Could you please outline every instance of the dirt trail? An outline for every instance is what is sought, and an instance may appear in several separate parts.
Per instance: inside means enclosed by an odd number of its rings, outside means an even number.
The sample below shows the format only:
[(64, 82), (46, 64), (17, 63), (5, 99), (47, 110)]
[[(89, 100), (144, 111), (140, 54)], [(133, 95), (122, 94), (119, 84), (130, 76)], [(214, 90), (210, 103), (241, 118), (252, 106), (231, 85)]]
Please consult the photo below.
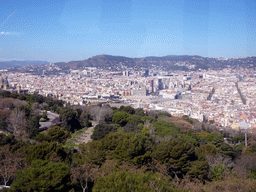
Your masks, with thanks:
[(97, 124), (97, 123), (96, 121), (92, 121), (92, 127), (89, 127), (86, 131), (82, 131), (82, 134), (77, 137), (76, 140), (75, 144), (79, 144), (78, 145), (82, 143), (89, 143), (87, 142), (92, 141), (91, 136), (93, 133), (92, 131), (93, 129)]

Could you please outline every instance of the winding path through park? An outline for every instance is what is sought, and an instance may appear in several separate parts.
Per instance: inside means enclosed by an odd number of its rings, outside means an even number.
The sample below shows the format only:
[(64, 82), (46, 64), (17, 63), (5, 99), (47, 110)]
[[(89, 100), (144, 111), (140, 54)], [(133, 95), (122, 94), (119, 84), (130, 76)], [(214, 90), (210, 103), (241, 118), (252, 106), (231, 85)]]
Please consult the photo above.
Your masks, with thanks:
[(87, 143), (91, 141), (92, 141), (91, 136), (93, 133), (92, 131), (97, 124), (97, 123), (96, 121), (92, 121), (92, 127), (89, 127), (86, 131), (82, 131), (82, 134), (77, 137), (75, 143), (76, 144), (78, 145), (82, 143)]
[[(55, 118), (59, 117), (59, 114), (48, 111), (47, 110), (47, 115), (49, 119), (49, 121), (45, 122), (39, 122), (40, 125), (39, 130), (44, 130), (54, 125), (52, 122)], [(43, 111), (41, 111), (40, 114), (41, 116), (43, 113)]]

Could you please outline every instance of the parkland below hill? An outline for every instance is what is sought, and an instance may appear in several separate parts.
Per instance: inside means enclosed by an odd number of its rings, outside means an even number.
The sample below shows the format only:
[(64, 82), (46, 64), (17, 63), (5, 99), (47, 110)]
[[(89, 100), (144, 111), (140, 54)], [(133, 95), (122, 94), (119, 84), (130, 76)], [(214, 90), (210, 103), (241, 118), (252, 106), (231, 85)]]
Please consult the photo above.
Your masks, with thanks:
[[(168, 113), (155, 111), (147, 112), (140, 108), (135, 109), (129, 106), (115, 108), (105, 105), (72, 106), (65, 102), (44, 97), (36, 93), (29, 95), (21, 95), (4, 91), (0, 95), (0, 147), (0, 185), (11, 186), (1, 190), (4, 191), (94, 191), (206, 191), (233, 191), (237, 189), (241, 191), (256, 191), (256, 135), (251, 132), (248, 136), (248, 147), (244, 147), (244, 134), (237, 131), (223, 129), (221, 130), (212, 122), (199, 122), (185, 115), (181, 118), (172, 116)], [(53, 120), (55, 125), (39, 133), (39, 121), (47, 118), (47, 113), (40, 114), (40, 111), (49, 111), (59, 114), (59, 118)], [(73, 138), (83, 139), (82, 133), (94, 125), (93, 121), (97, 124), (92, 130), (91, 142), (76, 142)]]

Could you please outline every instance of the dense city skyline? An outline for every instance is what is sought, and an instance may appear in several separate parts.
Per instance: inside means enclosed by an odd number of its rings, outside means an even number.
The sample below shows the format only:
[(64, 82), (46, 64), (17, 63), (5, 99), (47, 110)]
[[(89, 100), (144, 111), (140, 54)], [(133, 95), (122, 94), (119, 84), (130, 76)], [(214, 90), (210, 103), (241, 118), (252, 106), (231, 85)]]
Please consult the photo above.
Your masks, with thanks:
[(46, 60), (52, 62), (78, 60), (83, 60), (93, 56), (105, 53), (111, 55), (120, 55), (128, 57), (162, 56), (167, 55), (199, 55), (205, 57), (220, 57), (231, 58), (238, 57), (255, 56), (255, 6), (252, 0), (231, 2), (227, 0), (221, 1), (191, 1), (185, 0), (177, 2), (163, 1), (135, 1), (129, 0), (121, 1), (83, 1), (79, 0), (75, 1), (47, 1), (42, 3), (41, 1), (20, 1), (13, 0), (0, 3), (0, 60)]

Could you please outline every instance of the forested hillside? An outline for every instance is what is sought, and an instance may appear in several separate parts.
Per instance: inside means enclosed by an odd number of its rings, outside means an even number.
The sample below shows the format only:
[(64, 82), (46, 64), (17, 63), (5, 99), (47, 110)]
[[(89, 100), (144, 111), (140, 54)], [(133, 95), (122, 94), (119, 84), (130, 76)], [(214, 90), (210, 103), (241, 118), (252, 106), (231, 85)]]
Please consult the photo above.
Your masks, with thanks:
[[(137, 191), (208, 191), (212, 192), (219, 191), (256, 191), (256, 136), (252, 133), (248, 133), (248, 147), (244, 147), (244, 133), (224, 130), (220, 131), (214, 126), (214, 122), (198, 122), (186, 116), (181, 118), (173, 117), (169, 113), (153, 111), (146, 112), (139, 108), (135, 109), (129, 106), (117, 108), (112, 108), (108, 105), (84, 106), (72, 106), (62, 101), (44, 97), (36, 93), (29, 95), (23, 95), (2, 91), (0, 97), (0, 185), (7, 185), (11, 188), (3, 188), (2, 191), (13, 191), (17, 192), (34, 191)], [(93, 130), (92, 141), (77, 145), (74, 138), (92, 125), (92, 121), (97, 123)], [(40, 122), (50, 122), (51, 126), (47, 129), (40, 128)], [(50, 112), (60, 115), (51, 121), (49, 117)]]

